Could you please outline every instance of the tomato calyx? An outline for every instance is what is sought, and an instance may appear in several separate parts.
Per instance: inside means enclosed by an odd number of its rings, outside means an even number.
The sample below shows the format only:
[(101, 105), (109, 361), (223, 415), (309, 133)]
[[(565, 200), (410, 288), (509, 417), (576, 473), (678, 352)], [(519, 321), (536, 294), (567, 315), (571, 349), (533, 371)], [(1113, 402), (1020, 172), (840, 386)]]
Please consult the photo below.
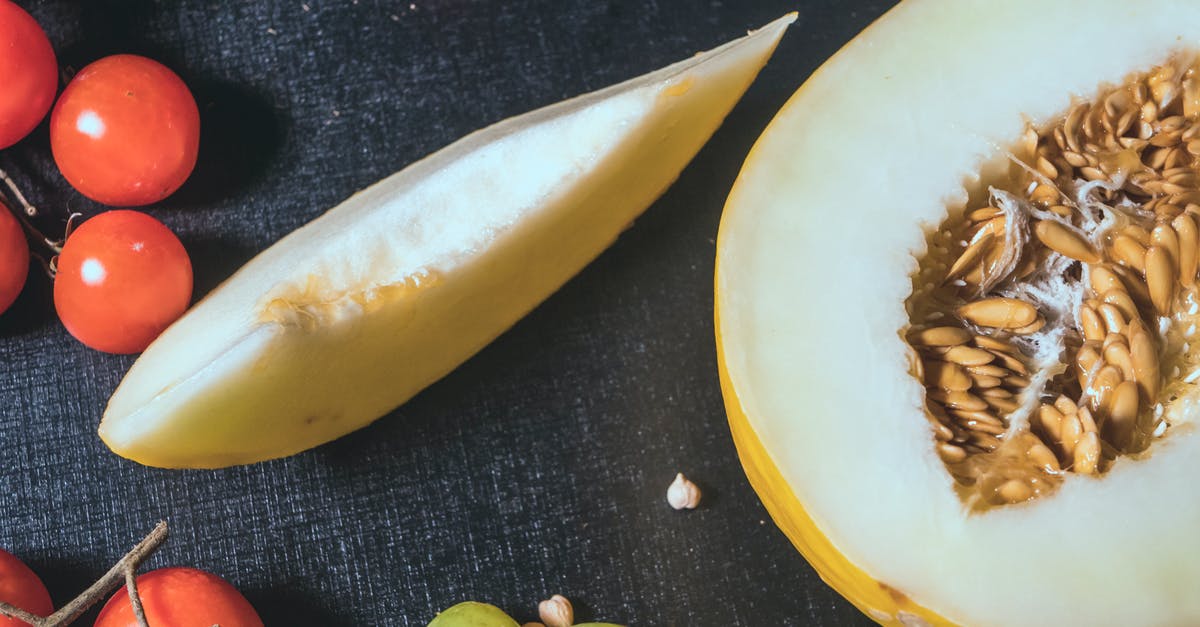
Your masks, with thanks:
[(141, 627), (149, 627), (137, 588), (136, 573), (141, 564), (153, 554), (168, 539), (168, 524), (162, 520), (146, 537), (135, 546), (95, 583), (68, 603), (48, 617), (39, 616), (4, 602), (0, 601), (0, 616), (21, 620), (34, 627), (62, 627), (70, 624), (89, 609), (124, 585), (127, 589), (134, 613)]

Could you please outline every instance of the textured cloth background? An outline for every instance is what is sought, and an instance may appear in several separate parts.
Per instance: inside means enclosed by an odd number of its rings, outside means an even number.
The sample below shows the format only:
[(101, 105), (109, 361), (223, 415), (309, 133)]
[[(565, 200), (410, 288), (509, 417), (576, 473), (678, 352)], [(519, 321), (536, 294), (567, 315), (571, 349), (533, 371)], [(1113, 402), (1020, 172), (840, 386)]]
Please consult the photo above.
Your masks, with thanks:
[[(64, 66), (77, 68), (108, 53), (133, 52), (155, 57), (178, 71), (193, 89), (203, 116), (202, 162), (185, 188), (151, 212), (175, 229), (192, 255), (200, 297), (258, 251), (363, 187), (486, 124), (640, 74), (727, 41), (792, 9), (802, 14), (755, 86), (673, 188), (610, 250), (517, 326), (450, 376), (364, 431), (290, 459), (209, 473), (147, 469), (110, 454), (94, 433), (106, 400), (133, 359), (95, 353), (72, 340), (54, 318), (48, 282), (36, 271), (16, 307), (0, 319), (0, 544), (29, 561), (61, 604), (97, 577), (162, 517), (171, 521), (173, 537), (150, 565), (189, 564), (219, 573), (239, 585), (270, 625), (424, 625), (439, 610), (464, 599), (489, 600), (523, 620), (534, 619), (536, 601), (558, 591), (575, 601), (579, 617), (645, 625), (859, 625), (865, 620), (824, 585), (768, 518), (740, 468), (727, 429), (715, 369), (711, 297), (714, 244), (722, 204), (749, 147), (780, 105), (819, 64), (891, 4), (883, 1), (693, 0), (366, 0), (255, 2), (112, 0), (22, 2), (45, 26)], [(99, 209), (68, 188), (52, 165), (45, 125), (0, 159), (47, 214), (39, 225), (59, 234), (67, 212)], [(705, 505), (695, 512), (675, 513), (663, 501), (675, 471), (686, 472), (704, 487)]]

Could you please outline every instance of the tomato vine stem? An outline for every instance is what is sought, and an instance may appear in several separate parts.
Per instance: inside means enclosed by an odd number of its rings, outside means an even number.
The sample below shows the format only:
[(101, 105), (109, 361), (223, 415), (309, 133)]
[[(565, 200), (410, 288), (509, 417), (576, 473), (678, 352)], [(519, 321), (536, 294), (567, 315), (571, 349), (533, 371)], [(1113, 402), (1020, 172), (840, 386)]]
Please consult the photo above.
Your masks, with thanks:
[[(0, 168), (0, 180), (7, 186), (9, 194), (0, 193), (0, 205), (5, 205), (19, 221), (31, 240), (36, 242), (56, 255), (61, 252), (65, 237), (61, 240), (54, 240), (44, 235), (30, 222), (29, 218), (39, 216), (39, 211), (28, 201), (14, 181), (4, 170)], [(21, 208), (20, 212), (9, 203), (4, 202), (5, 197), (15, 201)], [(68, 221), (68, 233), (72, 223), (78, 214), (72, 214)]]
[(62, 627), (68, 625), (97, 603), (124, 584), (129, 594), (134, 613), (140, 627), (149, 627), (136, 584), (136, 571), (168, 538), (168, 525), (162, 520), (152, 531), (97, 581), (49, 617), (41, 617), (4, 602), (0, 601), (0, 615), (24, 621), (33, 627)]
[(28, 217), (36, 217), (38, 214), (38, 209), (29, 203), (19, 188), (11, 178), (4, 170), (0, 169), (0, 177), (8, 187), (12, 195), (22, 207)]

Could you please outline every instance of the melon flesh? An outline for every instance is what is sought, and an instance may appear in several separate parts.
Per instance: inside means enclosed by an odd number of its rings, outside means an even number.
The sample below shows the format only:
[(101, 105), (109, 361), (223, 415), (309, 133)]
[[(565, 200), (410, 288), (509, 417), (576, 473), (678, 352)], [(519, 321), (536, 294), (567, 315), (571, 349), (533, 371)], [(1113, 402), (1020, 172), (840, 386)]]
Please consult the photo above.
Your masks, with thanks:
[[(963, 207), (984, 163), (993, 162), (1018, 140), (1028, 121), (1037, 126), (1064, 113), (1072, 101), (1200, 46), (1200, 4), (1187, 2), (908, 0), (845, 47), (801, 88), (757, 142), (730, 196), (721, 225), (716, 276), (717, 332), (724, 388), (735, 432), (747, 424), (755, 447), (739, 446), (748, 471), (779, 524), (785, 528), (822, 573), (865, 612), (882, 623), (952, 622), (973, 625), (1186, 625), (1200, 622), (1200, 439), (1195, 432), (1194, 393), (1175, 401), (1173, 429), (1144, 460), (1121, 459), (1100, 479), (1069, 475), (1056, 494), (1028, 503), (980, 513), (967, 512), (935, 450), (923, 409), (923, 385), (910, 375), (909, 350), (903, 338), (910, 320), (904, 306), (929, 230)], [(864, 576), (880, 594), (865, 593)], [(910, 601), (922, 609), (899, 612)]]
[(462, 140), (363, 191), (260, 254), (161, 335), (136, 362), (110, 400), (98, 431), (111, 450), (145, 464), (169, 467), (215, 467), (255, 462), (300, 452), (370, 423), (442, 376), (494, 339), (606, 248), (673, 181), (724, 118), (766, 62), (794, 14), (775, 21), (754, 34), (637, 79), (499, 123)]

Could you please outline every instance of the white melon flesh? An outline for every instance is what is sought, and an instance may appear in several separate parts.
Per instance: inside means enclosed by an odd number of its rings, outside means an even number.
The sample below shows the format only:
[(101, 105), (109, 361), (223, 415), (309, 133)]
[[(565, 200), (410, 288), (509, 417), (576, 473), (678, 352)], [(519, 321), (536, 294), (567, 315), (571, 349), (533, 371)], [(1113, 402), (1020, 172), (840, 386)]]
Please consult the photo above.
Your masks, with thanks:
[(399, 405), (486, 345), (593, 259), (675, 179), (751, 83), (794, 17), (789, 15), (744, 38), (643, 77), (497, 124), (462, 140), (358, 194), (260, 254), (171, 327), (137, 361), (111, 399), (100, 427), (100, 435), (115, 452), (152, 466), (213, 467), (260, 461), (305, 450), (361, 427)]
[[(980, 513), (968, 513), (938, 455), (923, 410), (923, 385), (909, 374), (905, 304), (927, 231), (961, 208), (982, 164), (1001, 155), (1019, 139), (1027, 121), (1039, 124), (1064, 113), (1072, 101), (1166, 61), (1173, 52), (1200, 49), (1200, 3), (1181, 1), (908, 0), (851, 42), (799, 90), (757, 143), (727, 203), (718, 246), (717, 296), (718, 334), (728, 391), (815, 527), (852, 565), (946, 619), (969, 625), (1200, 625), (1200, 439), (1195, 432), (1192, 394), (1176, 402), (1173, 430), (1142, 460), (1122, 459), (1100, 479), (1068, 475), (1060, 490), (1046, 498)], [(882, 608), (871, 616), (885, 622), (898, 618)]]

